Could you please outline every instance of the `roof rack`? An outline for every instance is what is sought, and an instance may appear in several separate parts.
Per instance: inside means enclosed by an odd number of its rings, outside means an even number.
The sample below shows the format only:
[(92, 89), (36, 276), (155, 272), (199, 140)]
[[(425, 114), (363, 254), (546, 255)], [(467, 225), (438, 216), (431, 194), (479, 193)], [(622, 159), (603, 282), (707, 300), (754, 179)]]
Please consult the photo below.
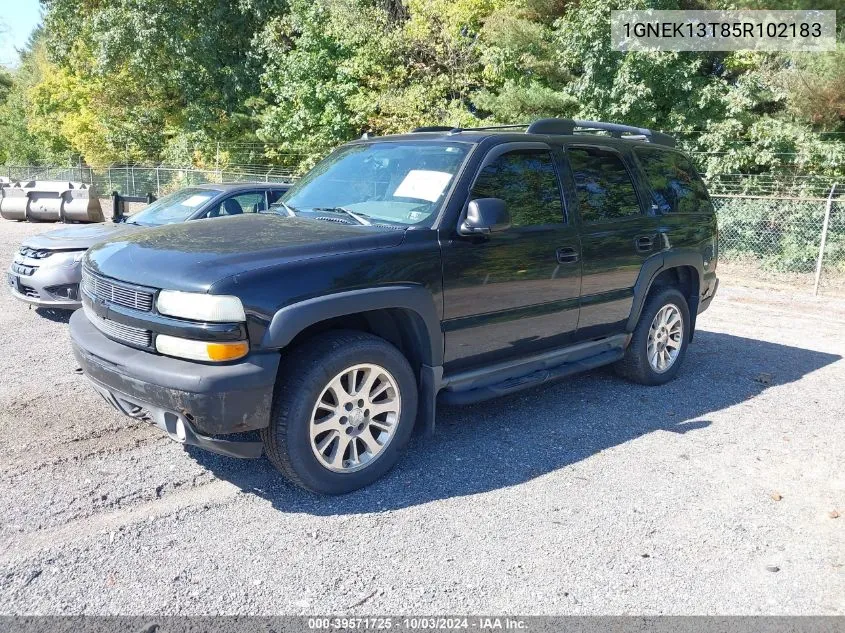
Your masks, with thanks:
[(459, 129), (452, 126), (423, 126), (421, 127), (417, 127), (411, 130), (411, 133), (430, 132), (444, 132), (459, 131)]
[(414, 128), (411, 133), (424, 132), (444, 132), (459, 133), (465, 131), (478, 131), (504, 129), (513, 129), (526, 128), (528, 124), (509, 124), (505, 125), (498, 125), (474, 127), (464, 127), (466, 128), (450, 126), (426, 126)]
[(524, 128), (526, 133), (548, 135), (575, 135), (576, 133), (609, 132), (612, 137), (627, 140), (645, 141), (672, 147), (676, 145), (675, 139), (666, 134), (648, 129), (614, 123), (582, 120), (548, 118), (538, 120), (530, 124), (522, 124), (487, 126), (466, 128), (443, 126), (428, 126), (415, 128), (411, 132), (440, 132), (459, 133), (465, 131), (478, 131), (504, 129), (517, 129)]
[(614, 123), (583, 120), (559, 119), (550, 118), (538, 120), (528, 126), (526, 133), (547, 134), (574, 135), (576, 131), (583, 132), (606, 131), (616, 138), (631, 140), (645, 140), (649, 142), (674, 147), (676, 143), (674, 138), (666, 134), (648, 129)]

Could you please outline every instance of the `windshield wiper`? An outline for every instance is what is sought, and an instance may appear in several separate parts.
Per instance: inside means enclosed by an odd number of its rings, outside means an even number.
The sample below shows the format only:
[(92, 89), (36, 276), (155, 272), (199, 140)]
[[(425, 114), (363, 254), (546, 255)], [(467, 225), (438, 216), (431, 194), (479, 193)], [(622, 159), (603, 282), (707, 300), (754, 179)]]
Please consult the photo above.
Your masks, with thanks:
[(320, 212), (326, 212), (344, 214), (356, 220), (360, 225), (371, 226), (372, 222), (367, 219), (368, 216), (354, 212), (341, 206), (336, 207), (314, 207), (310, 210)]

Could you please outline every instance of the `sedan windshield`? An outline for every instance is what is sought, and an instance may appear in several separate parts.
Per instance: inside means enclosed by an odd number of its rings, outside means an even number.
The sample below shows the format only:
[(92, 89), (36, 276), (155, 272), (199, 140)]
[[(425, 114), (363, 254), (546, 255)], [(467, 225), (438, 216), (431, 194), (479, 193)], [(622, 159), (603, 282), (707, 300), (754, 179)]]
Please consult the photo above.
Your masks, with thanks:
[(126, 222), (130, 224), (136, 224), (144, 226), (156, 226), (181, 222), (185, 221), (189, 218), (203, 205), (221, 192), (217, 190), (194, 188), (185, 188), (160, 198), (141, 211), (128, 217)]
[(468, 153), (468, 144), (448, 143), (386, 141), (345, 146), (336, 151), (312, 169), (282, 198), (283, 207), (289, 212), (308, 217), (326, 218), (352, 224), (431, 225), (446, 195), (452, 181)]

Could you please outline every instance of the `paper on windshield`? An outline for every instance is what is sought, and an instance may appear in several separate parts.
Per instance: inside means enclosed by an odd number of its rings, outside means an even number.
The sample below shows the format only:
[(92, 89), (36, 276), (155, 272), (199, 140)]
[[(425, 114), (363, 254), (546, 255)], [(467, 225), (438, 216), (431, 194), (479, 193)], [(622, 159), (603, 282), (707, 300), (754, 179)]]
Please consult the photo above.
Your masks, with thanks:
[(199, 194), (195, 194), (182, 202), (180, 205), (193, 208), (196, 207), (210, 199), (211, 196)]
[(439, 198), (451, 179), (452, 175), (448, 172), (444, 172), (428, 170), (411, 170), (393, 193), (393, 197), (407, 197), (434, 202)]

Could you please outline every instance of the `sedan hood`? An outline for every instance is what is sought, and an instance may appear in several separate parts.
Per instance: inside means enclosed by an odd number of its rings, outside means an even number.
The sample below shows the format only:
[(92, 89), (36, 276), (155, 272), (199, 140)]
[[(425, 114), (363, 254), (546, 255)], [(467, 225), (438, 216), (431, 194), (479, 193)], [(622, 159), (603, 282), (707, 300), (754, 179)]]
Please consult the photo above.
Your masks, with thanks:
[(92, 248), (85, 257), (86, 266), (103, 275), (143, 286), (205, 293), (216, 282), (236, 274), (289, 262), (347, 252), (385, 248), (401, 244), (405, 230), (348, 225), (340, 223), (286, 217), (270, 214), (246, 214), (239, 216), (195, 221), (123, 233)]
[(73, 225), (50, 231), (27, 238), (21, 245), (38, 250), (85, 250), (97, 243), (120, 233), (139, 229), (141, 226), (122, 223), (116, 224), (108, 222), (94, 224), (82, 225)]

